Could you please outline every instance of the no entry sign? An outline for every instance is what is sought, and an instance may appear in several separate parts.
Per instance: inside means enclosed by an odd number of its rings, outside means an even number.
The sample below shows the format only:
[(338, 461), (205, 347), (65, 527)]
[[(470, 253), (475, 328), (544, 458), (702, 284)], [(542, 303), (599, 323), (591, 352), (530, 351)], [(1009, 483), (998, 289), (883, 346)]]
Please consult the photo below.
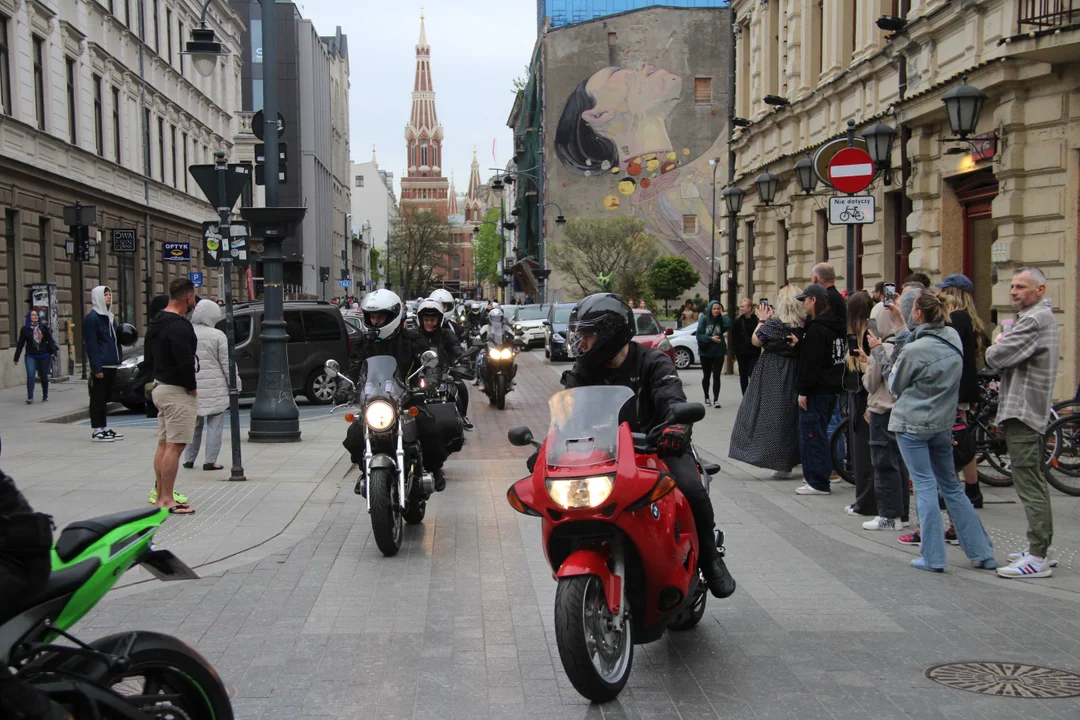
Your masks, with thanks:
[(873, 178), (874, 172), (873, 161), (868, 153), (858, 148), (845, 148), (836, 154), (829, 163), (828, 170), (830, 184), (839, 192), (850, 194), (859, 193), (868, 187)]

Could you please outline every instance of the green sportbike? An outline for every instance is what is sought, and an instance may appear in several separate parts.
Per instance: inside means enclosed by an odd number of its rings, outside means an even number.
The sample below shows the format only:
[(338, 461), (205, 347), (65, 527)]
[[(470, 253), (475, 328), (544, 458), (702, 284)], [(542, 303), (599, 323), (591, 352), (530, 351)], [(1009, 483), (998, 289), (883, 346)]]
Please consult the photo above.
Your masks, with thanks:
[(48, 695), (51, 700), (69, 710), (73, 717), (106, 720), (231, 720), (233, 715), (227, 691), (216, 671), (202, 655), (181, 640), (155, 632), (134, 631), (110, 635), (87, 644), (66, 632), (95, 605), (130, 567), (139, 564), (161, 580), (196, 579), (198, 575), (169, 551), (152, 547), (154, 534), (168, 516), (167, 510), (151, 507), (74, 522), (64, 528), (52, 549), (52, 571), (43, 592), (28, 601), (29, 606), (0, 626), (0, 667), (13, 668), (16, 677)]

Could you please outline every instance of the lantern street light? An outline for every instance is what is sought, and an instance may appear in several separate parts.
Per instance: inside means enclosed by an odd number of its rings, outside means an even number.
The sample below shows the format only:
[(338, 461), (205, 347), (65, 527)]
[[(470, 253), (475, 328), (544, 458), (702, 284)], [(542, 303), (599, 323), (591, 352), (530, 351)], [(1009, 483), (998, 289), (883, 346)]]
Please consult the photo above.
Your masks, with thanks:
[(737, 186), (731, 186), (724, 190), (722, 195), (729, 214), (733, 216), (738, 215), (741, 211), (744, 198), (746, 194), (744, 190)]
[(867, 143), (867, 151), (876, 168), (884, 174), (884, 181), (887, 186), (892, 183), (891, 168), (891, 147), (897, 131), (887, 124), (878, 122), (865, 131), (862, 136)]
[(808, 155), (795, 163), (794, 168), (795, 177), (800, 188), (806, 195), (810, 195), (816, 188), (818, 181), (812, 160)]
[(982, 91), (975, 87), (967, 84), (967, 76), (964, 74), (962, 84), (949, 91), (942, 96), (942, 100), (945, 105), (952, 133), (962, 140), (966, 140), (968, 136), (975, 132), (982, 110), (988, 98)]
[(758, 192), (759, 197), (765, 206), (772, 205), (776, 197), (780, 180), (779, 176), (772, 173), (767, 170), (757, 177), (754, 182)]
[(210, 77), (216, 70), (219, 58), (229, 55), (228, 51), (224, 49), (221, 43), (217, 42), (213, 30), (206, 28), (205, 21), (206, 8), (205, 6), (199, 28), (192, 29), (190, 41), (186, 43), (186, 48), (180, 55), (190, 55), (197, 71), (202, 77)]

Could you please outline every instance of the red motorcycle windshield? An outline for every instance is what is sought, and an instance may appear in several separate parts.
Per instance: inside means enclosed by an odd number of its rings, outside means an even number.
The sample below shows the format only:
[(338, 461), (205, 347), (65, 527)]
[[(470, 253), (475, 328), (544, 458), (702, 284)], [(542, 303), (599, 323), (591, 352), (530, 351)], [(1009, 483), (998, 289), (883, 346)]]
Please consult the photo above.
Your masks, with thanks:
[(633, 392), (625, 386), (589, 386), (560, 391), (549, 400), (551, 422), (546, 439), (546, 462), (549, 467), (567, 468), (595, 466), (614, 462), (618, 456), (619, 419), (622, 406), (634, 397)]

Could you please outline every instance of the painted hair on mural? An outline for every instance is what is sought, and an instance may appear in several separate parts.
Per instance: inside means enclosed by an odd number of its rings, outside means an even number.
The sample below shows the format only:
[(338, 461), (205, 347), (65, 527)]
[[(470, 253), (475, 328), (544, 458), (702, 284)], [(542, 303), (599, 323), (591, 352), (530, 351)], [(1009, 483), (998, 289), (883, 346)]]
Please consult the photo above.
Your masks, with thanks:
[[(555, 134), (555, 150), (562, 163), (575, 174), (586, 175), (598, 175), (610, 168), (619, 165), (619, 157), (616, 145), (612, 141), (598, 135), (583, 118), (583, 114), (596, 106), (596, 98), (589, 94), (586, 88), (588, 79), (580, 83), (568, 99), (561, 116)], [(608, 166), (603, 167), (606, 160)]]

